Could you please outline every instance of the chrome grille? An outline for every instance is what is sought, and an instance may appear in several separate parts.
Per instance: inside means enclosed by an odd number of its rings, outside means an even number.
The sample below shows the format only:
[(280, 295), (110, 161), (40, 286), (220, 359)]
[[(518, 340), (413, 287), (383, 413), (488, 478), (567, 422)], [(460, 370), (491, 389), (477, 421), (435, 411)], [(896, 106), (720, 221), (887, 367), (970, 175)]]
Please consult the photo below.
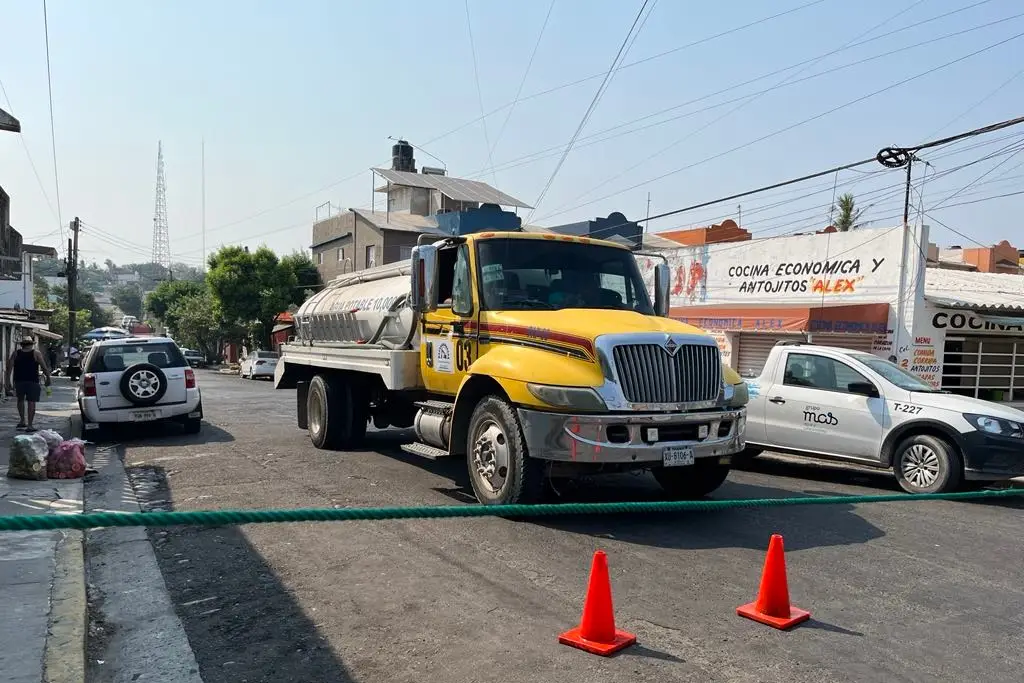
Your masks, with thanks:
[(626, 400), (632, 403), (686, 403), (717, 400), (723, 377), (718, 346), (689, 344), (681, 345), (673, 356), (663, 347), (656, 344), (632, 344), (615, 346), (613, 356), (620, 384)]

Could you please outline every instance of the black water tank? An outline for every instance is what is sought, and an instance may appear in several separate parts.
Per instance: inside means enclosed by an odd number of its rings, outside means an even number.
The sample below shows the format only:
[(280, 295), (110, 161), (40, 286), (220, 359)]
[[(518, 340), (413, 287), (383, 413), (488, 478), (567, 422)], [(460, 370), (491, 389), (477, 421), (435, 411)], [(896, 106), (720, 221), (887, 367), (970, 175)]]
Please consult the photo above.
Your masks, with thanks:
[(413, 147), (406, 140), (398, 140), (396, 144), (392, 146), (392, 154), (393, 160), (392, 169), (396, 171), (416, 172), (414, 153)]

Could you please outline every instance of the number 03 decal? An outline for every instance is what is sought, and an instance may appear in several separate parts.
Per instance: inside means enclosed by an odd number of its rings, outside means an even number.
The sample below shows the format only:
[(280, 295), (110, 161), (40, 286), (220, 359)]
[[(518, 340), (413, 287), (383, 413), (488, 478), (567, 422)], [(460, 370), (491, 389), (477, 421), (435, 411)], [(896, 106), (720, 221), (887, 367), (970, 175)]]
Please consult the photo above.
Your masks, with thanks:
[(473, 361), (473, 339), (464, 338), (457, 341), (455, 350), (457, 370), (461, 372), (467, 371)]

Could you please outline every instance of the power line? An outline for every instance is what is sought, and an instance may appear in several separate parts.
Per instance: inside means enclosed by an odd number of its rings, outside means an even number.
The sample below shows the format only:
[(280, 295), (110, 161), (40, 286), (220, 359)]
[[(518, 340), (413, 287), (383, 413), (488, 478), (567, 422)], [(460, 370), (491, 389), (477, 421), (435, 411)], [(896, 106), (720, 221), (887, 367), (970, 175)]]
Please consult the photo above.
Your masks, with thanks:
[(969, 114), (1007, 87), (1011, 83), (1018, 78), (1024, 73), (1024, 69), (1021, 69), (986, 95), (946, 123), (925, 137), (928, 138), (932, 137)]
[(761, 91), (745, 99), (736, 106), (724, 113), (656, 151), (635, 164), (607, 179), (583, 193), (557, 207), (556, 211), (583, 198), (595, 190), (608, 184), (620, 178), (652, 160), (670, 151), (689, 139), (757, 100), (763, 95), (782, 87), (813, 66), (830, 56), (849, 48), (852, 44), (906, 13), (925, 0), (916, 0), (912, 4), (866, 30), (839, 47), (823, 54), (809, 61), (798, 71), (788, 76), (770, 88)]
[(616, 67), (628, 45), (633, 32), (641, 18), (649, 0), (644, 0), (629, 30), (593, 98), (576, 129), (565, 148), (559, 160), (534, 204), (528, 217), (528, 222), (544, 199), (548, 191), (579, 136), (603, 95)]
[[(647, 130), (738, 102), (742, 102), (782, 88), (786, 88), (876, 60), (952, 38), (1022, 17), (1024, 13), (1018, 14), (960, 30), (863, 58), (781, 84), (766, 88), (653, 122), (612, 135), (605, 135), (637, 123), (669, 113), (745, 86), (817, 61), (837, 52), (826, 53), (721, 89), (684, 102), (610, 127), (580, 138), (587, 143), (577, 145), (577, 147), (589, 146)], [(554, 145), (497, 165), (499, 170), (506, 170), (530, 164), (560, 154), (561, 145)], [(893, 34), (931, 20), (926, 20), (880, 36), (853, 43), (840, 50), (845, 51), (884, 38), (890, 38)], [(463, 177), (476, 178), (486, 174), (487, 169), (481, 169)]]
[(63, 225), (60, 194), (59, 175), (57, 159), (53, 106), (52, 85), (49, 41), (48, 32), (48, 14), (46, 0), (43, 0), (44, 35), (46, 60), (49, 114), (51, 133), (51, 144), (54, 170), (55, 190), (58, 222), (60, 226), (61, 242), (63, 247)]
[[(544, 19), (539, 33), (535, 42), (522, 77), (513, 100), (509, 106), (505, 118), (489, 151), (489, 157), (492, 155), (501, 139), (514, 110), (519, 101), (528, 76), (543, 38), (553, 10), (557, 0), (551, 0)], [(493, 173), (493, 159), (491, 156), (491, 167)]]
[[(23, 133), (18, 135), (38, 186), (48, 206), (53, 217), (56, 221), (58, 225), (58, 229), (49, 235), (60, 234), (63, 242), (63, 225), (59, 215), (55, 208), (53, 203), (48, 194), (40, 174), (29, 149)], [(15, 111), (2, 80), (0, 78), (0, 91), (3, 95), (11, 114), (14, 115)], [(62, 243), (61, 247), (63, 250), (64, 246)]]
[(482, 91), (479, 76), (478, 64), (473, 35), (472, 25), (469, 4), (469, 0), (464, 1), (468, 35), (472, 58), (473, 71), (477, 95), (480, 111), (482, 116), (481, 120), (485, 142), (492, 175), (496, 186), (497, 183), (494, 168), (492, 149), (488, 134), (488, 130), (483, 101)]
[[(581, 208), (619, 195), (722, 157), (812, 122), (848, 107), (902, 86), (908, 83), (941, 70), (1018, 39), (1024, 36), (1024, 31), (952, 60), (836, 106), (795, 123), (776, 130), (760, 137), (724, 151), (620, 190), (580, 204), (565, 210), (544, 217), (548, 218)], [(914, 151), (949, 143), (964, 136), (955, 136), (950, 138), (914, 147)], [(1003, 128), (1016, 123), (995, 124)]]

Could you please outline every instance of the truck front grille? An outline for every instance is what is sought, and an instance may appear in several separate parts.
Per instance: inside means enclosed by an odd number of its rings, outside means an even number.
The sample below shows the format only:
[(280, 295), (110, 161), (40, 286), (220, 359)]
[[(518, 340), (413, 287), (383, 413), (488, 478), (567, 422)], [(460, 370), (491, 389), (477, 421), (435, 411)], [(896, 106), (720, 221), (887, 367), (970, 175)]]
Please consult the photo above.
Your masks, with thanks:
[(613, 356), (621, 388), (627, 401), (634, 403), (686, 403), (717, 400), (723, 378), (718, 346), (689, 344), (681, 345), (673, 356), (663, 347), (656, 344), (633, 344), (615, 346)]

